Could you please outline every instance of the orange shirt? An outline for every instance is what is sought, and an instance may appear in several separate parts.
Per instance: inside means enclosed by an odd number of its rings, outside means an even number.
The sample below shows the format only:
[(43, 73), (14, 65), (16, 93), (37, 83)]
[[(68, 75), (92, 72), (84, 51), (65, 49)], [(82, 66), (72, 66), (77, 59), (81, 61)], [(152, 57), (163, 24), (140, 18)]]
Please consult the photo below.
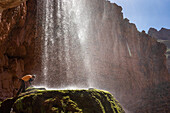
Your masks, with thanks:
[(26, 75), (20, 79), (24, 80), (26, 82), (30, 80), (31, 77), (32, 79), (32, 75)]

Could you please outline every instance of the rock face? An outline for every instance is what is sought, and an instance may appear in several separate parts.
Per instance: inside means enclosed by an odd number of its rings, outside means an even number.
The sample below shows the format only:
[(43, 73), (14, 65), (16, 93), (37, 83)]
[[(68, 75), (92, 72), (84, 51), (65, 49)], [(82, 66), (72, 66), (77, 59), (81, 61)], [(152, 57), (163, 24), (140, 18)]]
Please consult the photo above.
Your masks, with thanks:
[[(35, 40), (36, 34), (35, 36), (36, 28), (36, 1), (32, 0), (29, 0), (31, 1), (20, 3), (17, 7), (9, 9), (3, 11), (0, 23), (0, 100), (13, 96), (13, 94), (18, 86), (18, 82), (17, 77), (21, 77), (23, 74), (27, 74), (32, 72), (34, 65), (34, 56)], [(4, 4), (8, 4), (9, 1), (12, 5), (12, 0), (5, 0), (1, 1), (0, 1), (0, 3)], [(15, 0), (16, 1), (13, 0), (14, 2), (15, 3), (19, 3)]]
[[(89, 73), (90, 75), (90, 85), (98, 88), (105, 89), (109, 91), (116, 96), (116, 97), (123, 106), (131, 112), (139, 111), (139, 107), (142, 112), (147, 112), (148, 110), (152, 111), (153, 105), (156, 111), (157, 108), (152, 102), (154, 101), (150, 101), (142, 100), (144, 101), (139, 101), (146, 97), (154, 97), (155, 93), (142, 92), (149, 87), (154, 87), (148, 89), (152, 91), (150, 92), (155, 92), (156, 87), (160, 84), (165, 82), (169, 82), (170, 78), (166, 65), (166, 58), (165, 54), (166, 50), (166, 46), (144, 32), (139, 32), (136, 27), (135, 24), (129, 23), (129, 19), (123, 19), (122, 8), (115, 4), (111, 4), (109, 1), (101, 0), (92, 0), (94, 1), (87, 0), (85, 3), (83, 0), (79, 0), (79, 3), (83, 3), (85, 4), (80, 6), (86, 9), (81, 13), (81, 17), (82, 24), (86, 23), (83, 27), (87, 27), (86, 32), (81, 33), (86, 35), (86, 40), (82, 43), (87, 46), (85, 48), (88, 58), (88, 63), (87, 68), (89, 65), (90, 69)], [(162, 109), (167, 108), (170, 103), (162, 103)], [(146, 108), (140, 104), (148, 104), (149, 108)], [(163, 86), (167, 88), (169, 86)], [(159, 102), (163, 101), (160, 99)], [(75, 28), (80, 28), (76, 26)], [(76, 77), (77, 75), (73, 76)]]
[(20, 4), (26, 1), (27, 0), (0, 0), (0, 10), (4, 10), (15, 7), (19, 6)]
[(166, 58), (167, 56), (167, 65), (169, 73), (170, 73), (170, 29), (162, 28), (161, 30), (157, 31), (156, 29), (152, 28), (150, 28), (148, 32), (149, 35), (155, 38), (160, 42), (165, 44), (167, 47)]
[[(86, 73), (92, 76), (89, 83), (93, 83), (93, 86), (98, 88), (105, 89), (111, 92), (128, 111), (133, 112), (138, 111), (147, 112), (151, 112), (154, 107), (155, 112), (157, 108), (161, 107), (161, 112), (165, 113), (170, 103), (162, 100), (166, 100), (169, 96), (165, 98), (157, 98), (152, 92), (157, 92), (160, 84), (169, 82), (169, 76), (166, 64), (166, 59), (165, 55), (166, 50), (166, 46), (150, 36), (143, 32), (139, 32), (134, 24), (130, 23), (128, 19), (123, 19), (122, 8), (105, 0), (79, 0), (87, 8), (80, 15), (87, 17), (81, 20), (82, 23), (88, 21), (87, 25), (82, 24), (87, 27), (86, 33), (88, 33), (87, 37), (86, 48), (89, 60), (87, 66), (90, 66), (90, 73)], [(19, 77), (27, 73), (31, 74), (35, 69), (35, 42), (36, 36), (35, 32), (36, 18), (36, 0), (30, 0), (25, 2), (20, 5), (21, 6), (3, 11), (0, 26), (0, 71), (0, 97), (2, 100), (13, 95), (16, 75)], [(151, 97), (156, 97), (158, 103), (162, 102), (163, 103), (154, 105)], [(166, 84), (161, 86), (167, 90), (170, 85)], [(82, 73), (77, 73), (71, 78), (77, 78), (75, 77)], [(40, 45), (36, 45), (36, 48), (42, 49)], [(152, 100), (141, 100), (145, 97)], [(148, 105), (147, 110), (146, 107), (140, 105)], [(72, 44), (73, 48), (78, 45)], [(27, 99), (33, 98), (29, 95), (30, 98), (24, 98)], [(78, 27), (73, 24), (73, 27)], [(164, 91), (161, 92), (164, 96)], [(57, 97), (52, 99), (57, 100)], [(60, 77), (63, 78), (62, 74)], [(70, 99), (74, 101), (71, 97)]]
[(150, 113), (169, 113), (170, 108), (169, 105), (170, 105), (169, 101), (170, 93), (169, 94), (170, 90), (170, 83), (168, 82), (163, 82), (165, 83), (161, 83), (155, 86), (150, 86), (147, 88), (143, 90), (142, 94), (143, 94), (142, 98), (137, 101), (139, 102), (134, 102), (131, 106), (131, 107), (135, 113), (145, 113), (143, 112)]
[[(13, 104), (13, 112), (18, 113), (59, 113), (61, 112), (66, 113), (70, 112), (83, 113), (124, 113), (124, 111), (120, 105), (109, 92), (94, 89), (90, 90), (50, 90), (52, 91), (44, 90), (39, 90), (36, 89), (29, 91), (24, 94), (21, 94), (18, 98), (14, 98), (8, 99), (1, 103), (0, 112), (3, 113), (9, 113), (9, 111), (11, 111), (10, 105), (12, 107)], [(7, 108), (6, 104), (7, 105), (9, 106)]]
[(150, 28), (148, 32), (149, 35), (159, 40), (170, 40), (170, 29), (162, 28), (158, 31), (156, 29), (152, 28)]

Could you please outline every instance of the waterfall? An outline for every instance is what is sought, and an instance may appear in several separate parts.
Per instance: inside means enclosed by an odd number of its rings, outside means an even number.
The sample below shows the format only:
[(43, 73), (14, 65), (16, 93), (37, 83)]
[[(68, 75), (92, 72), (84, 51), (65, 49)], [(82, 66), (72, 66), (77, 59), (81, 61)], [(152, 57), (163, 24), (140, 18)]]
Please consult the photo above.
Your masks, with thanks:
[(86, 39), (87, 41), (88, 34), (89, 16), (86, 12), (86, 14), (82, 14), (82, 12), (87, 10), (83, 4), (86, 2), (82, 0), (79, 1), (75, 0), (70, 1), (66, 0), (47, 0), (39, 2), (38, 3), (39, 8), (43, 8), (38, 10), (41, 15), (43, 19), (41, 20), (42, 32), (41, 36), (42, 50), (42, 74), (41, 74), (43, 77), (42, 84), (48, 87), (55, 88), (61, 88), (70, 86), (77, 87), (87, 87), (89, 86), (88, 82), (90, 78), (86, 75), (91, 75), (91, 69), (90, 60), (87, 49), (88, 45)]

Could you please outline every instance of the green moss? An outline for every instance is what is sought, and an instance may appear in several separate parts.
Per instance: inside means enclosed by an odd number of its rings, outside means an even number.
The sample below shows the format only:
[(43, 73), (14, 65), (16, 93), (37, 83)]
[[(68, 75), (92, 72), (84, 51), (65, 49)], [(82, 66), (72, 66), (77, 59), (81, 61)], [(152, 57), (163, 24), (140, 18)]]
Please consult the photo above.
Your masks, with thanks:
[(77, 112), (81, 112), (82, 110), (78, 108), (76, 103), (75, 102), (71, 100), (69, 96), (63, 96), (63, 97), (59, 99), (58, 97), (48, 99), (44, 101), (46, 105), (48, 105), (47, 109), (48, 107), (48, 109), (52, 109), (53, 112), (54, 110), (54, 108), (60, 111), (67, 112), (72, 111), (70, 112), (75, 112), (73, 111)]
[(14, 105), (16, 113), (21, 113), (19, 112), (26, 113), (35, 113), (33, 112), (40, 113), (47, 113), (45, 112), (54, 113), (66, 113), (64, 112), (71, 113), (94, 113), (92, 112), (101, 113), (124, 113), (123, 109), (113, 96), (108, 92), (106, 91), (94, 89), (86, 90), (40, 90), (32, 89), (25, 93), (20, 95), (18, 99), (15, 101)]
[(46, 100), (43, 102), (47, 103), (57, 100), (55, 98), (51, 98)]
[(0, 100), (0, 106), (1, 108), (1, 103), (2, 103)]
[[(15, 101), (14, 106), (15, 104), (15, 109), (18, 109), (22, 111), (32, 113), (32, 107), (35, 102), (36, 102), (36, 98), (40, 96), (41, 95), (43, 94), (41, 93), (33, 93), (35, 94), (30, 94), (22, 96), (21, 96)], [(29, 107), (26, 107), (27, 106)]]
[(35, 93), (37, 94), (33, 95), (33, 100), (35, 101), (37, 97), (43, 95), (42, 93)]
[(3, 101), (2, 103), (7, 100), (10, 100), (14, 98), (12, 97), (10, 98), (8, 98), (4, 100)]
[(25, 103), (22, 103), (23, 96), (22, 98), (17, 100), (14, 104), (16, 104), (16, 108), (22, 110), (23, 108), (23, 104)]
[(109, 107), (111, 107), (113, 111), (118, 112), (118, 113), (122, 111), (120, 108), (121, 107), (117, 104), (120, 104), (116, 101), (115, 100), (117, 99), (113, 99), (115, 98), (108, 95), (106, 93), (105, 96), (110, 103), (111, 106)]
[(58, 108), (54, 107), (52, 107), (52, 111), (58, 113), (59, 113), (60, 110)]
[(96, 102), (99, 104), (101, 109), (103, 113), (105, 113), (105, 110), (100, 100), (93, 95), (92, 97), (95, 98)]

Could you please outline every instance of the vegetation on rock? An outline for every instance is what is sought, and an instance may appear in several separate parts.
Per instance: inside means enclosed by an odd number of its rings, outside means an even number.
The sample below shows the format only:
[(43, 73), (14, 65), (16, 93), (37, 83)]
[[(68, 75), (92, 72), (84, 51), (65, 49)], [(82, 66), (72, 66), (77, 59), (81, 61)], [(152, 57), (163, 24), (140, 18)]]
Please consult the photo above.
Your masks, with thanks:
[[(0, 108), (0, 112), (2, 113), (6, 113), (10, 112), (10, 111), (13, 106), (13, 111), (17, 113), (124, 113), (124, 111), (120, 105), (117, 101), (109, 92), (101, 90), (94, 89), (90, 90), (42, 90), (34, 89), (30, 90), (25, 93), (21, 94), (16, 98), (13, 98), (5, 100)], [(9, 106), (8, 111), (4, 109), (6, 104), (10, 104), (7, 106)]]

